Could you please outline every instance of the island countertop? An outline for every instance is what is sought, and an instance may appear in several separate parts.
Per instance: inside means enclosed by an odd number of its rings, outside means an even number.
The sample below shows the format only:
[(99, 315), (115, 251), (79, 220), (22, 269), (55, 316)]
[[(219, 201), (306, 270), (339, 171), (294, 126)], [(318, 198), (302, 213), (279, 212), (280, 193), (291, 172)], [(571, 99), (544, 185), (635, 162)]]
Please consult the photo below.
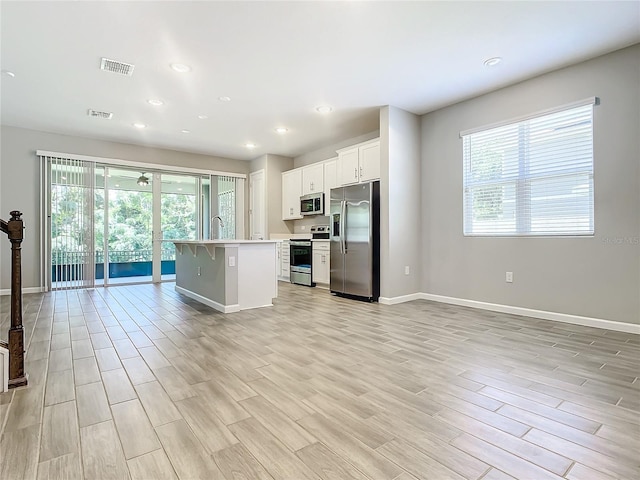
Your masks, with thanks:
[(204, 245), (219, 245), (221, 246), (226, 245), (249, 244), (258, 244), (277, 243), (277, 240), (253, 240), (218, 239), (214, 240), (162, 240), (164, 241), (171, 242), (175, 244), (181, 243), (181, 244)]

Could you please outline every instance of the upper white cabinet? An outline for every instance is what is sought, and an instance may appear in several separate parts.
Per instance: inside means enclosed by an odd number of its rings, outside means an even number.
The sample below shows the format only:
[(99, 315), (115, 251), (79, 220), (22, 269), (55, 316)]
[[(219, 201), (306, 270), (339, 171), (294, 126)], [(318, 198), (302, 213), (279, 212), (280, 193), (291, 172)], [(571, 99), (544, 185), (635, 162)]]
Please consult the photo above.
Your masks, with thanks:
[(302, 194), (302, 169), (295, 169), (282, 173), (282, 220), (298, 219), (302, 218), (300, 211), (300, 198)]
[(375, 180), (380, 178), (380, 146), (379, 139), (369, 141), (343, 149), (338, 150), (338, 163), (339, 181), (341, 185), (350, 184)]
[(322, 193), (324, 190), (324, 171), (322, 163), (316, 163), (302, 168), (302, 195), (317, 193)]
[(324, 214), (328, 217), (330, 210), (330, 192), (332, 188), (339, 186), (338, 179), (338, 161), (337, 156), (336, 158), (329, 160), (324, 163), (324, 187), (325, 199)]
[(374, 142), (363, 145), (358, 148), (359, 152), (360, 170), (360, 181), (362, 182), (380, 179), (380, 143), (378, 139)]
[(351, 148), (345, 151), (339, 151), (338, 163), (339, 179), (341, 185), (359, 182), (360, 175), (359, 174), (359, 154), (358, 149), (357, 147)]
[(300, 214), (300, 196), (308, 194), (325, 193), (324, 215), (329, 215), (331, 189), (339, 186), (380, 179), (380, 144), (378, 138), (336, 151), (338, 152), (338, 157), (291, 170), (282, 173), (282, 220), (300, 219), (304, 217)]

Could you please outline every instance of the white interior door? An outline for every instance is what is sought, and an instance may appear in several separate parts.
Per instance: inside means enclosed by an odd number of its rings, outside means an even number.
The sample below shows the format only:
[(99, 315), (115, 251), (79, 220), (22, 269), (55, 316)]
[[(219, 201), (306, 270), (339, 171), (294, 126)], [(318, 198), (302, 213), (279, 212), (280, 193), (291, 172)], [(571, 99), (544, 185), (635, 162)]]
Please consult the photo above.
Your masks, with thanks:
[(266, 213), (265, 180), (265, 169), (250, 173), (250, 179), (249, 183), (250, 191), (250, 238), (253, 240), (262, 240), (266, 239)]

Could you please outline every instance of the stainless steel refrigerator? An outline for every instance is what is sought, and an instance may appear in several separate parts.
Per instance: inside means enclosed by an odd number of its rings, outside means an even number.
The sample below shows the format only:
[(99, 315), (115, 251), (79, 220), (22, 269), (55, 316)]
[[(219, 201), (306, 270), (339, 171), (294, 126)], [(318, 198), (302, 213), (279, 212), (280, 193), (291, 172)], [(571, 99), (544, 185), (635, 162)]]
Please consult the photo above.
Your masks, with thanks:
[(379, 181), (336, 188), (331, 190), (330, 205), (330, 289), (332, 293), (369, 301), (377, 301), (379, 297), (380, 274)]

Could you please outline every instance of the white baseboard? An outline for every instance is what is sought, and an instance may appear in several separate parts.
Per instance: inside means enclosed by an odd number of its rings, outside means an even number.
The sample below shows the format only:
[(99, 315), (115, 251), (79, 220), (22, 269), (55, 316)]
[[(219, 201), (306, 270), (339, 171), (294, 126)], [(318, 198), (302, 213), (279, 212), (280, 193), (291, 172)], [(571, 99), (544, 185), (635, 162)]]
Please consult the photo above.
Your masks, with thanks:
[(526, 308), (478, 301), (424, 293), (416, 293), (408, 295), (390, 298), (380, 297), (379, 302), (388, 305), (392, 305), (409, 301), (420, 299), (498, 312), (531, 317), (579, 325), (630, 333), (640, 335), (640, 325), (602, 319)]
[(0, 393), (8, 391), (9, 367), (9, 352), (6, 348), (0, 347)]
[(196, 293), (176, 285), (175, 287), (175, 291), (186, 296), (206, 305), (214, 309), (223, 313), (230, 313), (239, 312), (240, 308), (239, 304), (229, 305), (223, 305)]
[(424, 299), (424, 298), (422, 293), (415, 293), (413, 294), (406, 295), (395, 297), (379, 297), (379, 303), (386, 305), (393, 305), (397, 304), (411, 301), (415, 300)]
[[(46, 287), (26, 287), (21, 289), (23, 294), (36, 293), (41, 293), (46, 291)], [(0, 289), (0, 296), (6, 295), (10, 295), (11, 291), (10, 289)]]

